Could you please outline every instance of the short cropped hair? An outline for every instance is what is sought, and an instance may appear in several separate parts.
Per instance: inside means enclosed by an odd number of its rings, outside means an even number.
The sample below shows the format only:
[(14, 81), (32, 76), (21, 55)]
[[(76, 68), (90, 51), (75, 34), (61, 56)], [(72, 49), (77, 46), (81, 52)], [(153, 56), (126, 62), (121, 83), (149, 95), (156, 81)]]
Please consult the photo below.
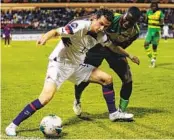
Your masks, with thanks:
[(97, 19), (101, 17), (102, 16), (106, 17), (107, 20), (112, 22), (113, 18), (114, 20), (114, 16), (113, 12), (107, 9), (101, 9), (99, 10), (95, 13), (95, 14), (97, 18)]
[(150, 8), (151, 6), (151, 8), (155, 5), (156, 8), (159, 9), (158, 4), (158, 2), (151, 2)]

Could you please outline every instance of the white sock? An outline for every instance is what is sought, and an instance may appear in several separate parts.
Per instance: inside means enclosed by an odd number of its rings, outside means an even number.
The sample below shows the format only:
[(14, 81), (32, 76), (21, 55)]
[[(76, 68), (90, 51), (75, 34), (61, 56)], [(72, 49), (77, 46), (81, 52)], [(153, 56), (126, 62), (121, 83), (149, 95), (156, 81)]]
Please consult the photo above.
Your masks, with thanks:
[(16, 129), (17, 125), (15, 125), (12, 121), (12, 124), (11, 122), (9, 126)]

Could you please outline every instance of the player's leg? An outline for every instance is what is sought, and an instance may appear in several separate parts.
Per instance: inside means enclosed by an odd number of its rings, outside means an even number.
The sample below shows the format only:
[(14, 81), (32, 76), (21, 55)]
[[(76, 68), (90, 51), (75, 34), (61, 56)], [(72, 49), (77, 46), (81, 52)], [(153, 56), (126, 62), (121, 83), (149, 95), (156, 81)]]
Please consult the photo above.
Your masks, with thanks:
[(131, 96), (132, 90), (132, 75), (130, 69), (130, 68), (127, 61), (125, 57), (121, 57), (115, 56), (114, 58), (114, 55), (110, 55), (112, 56), (105, 60), (109, 63), (110, 67), (111, 68), (112, 68), (117, 75), (118, 75), (122, 82), (122, 86), (120, 92), (120, 102), (119, 107), (123, 113), (126, 109), (128, 105), (130, 96)]
[[(6, 130), (6, 134), (9, 136), (16, 136), (16, 130), (17, 126), (19, 126), (21, 122), (22, 122), (32, 116), (36, 111), (40, 109), (44, 106), (49, 102), (50, 102), (56, 92), (58, 86), (59, 88), (61, 84), (62, 84), (68, 76), (69, 72), (67, 68), (66, 74), (61, 72), (64, 71), (60, 69), (64, 69), (63, 64), (63, 63), (58, 64), (60, 63), (54, 61), (50, 61), (49, 65), (48, 66), (47, 75), (46, 77), (44, 86), (42, 91), (39, 97), (24, 107), (24, 108), (17, 116), (12, 122), (11, 124), (7, 126)], [(62, 74), (62, 77), (59, 77), (59, 79), (57, 79), (57, 75), (61, 75)], [(65, 77), (66, 75), (67, 77)]]
[(78, 116), (80, 116), (82, 111), (81, 106), (81, 100), (80, 102), (81, 96), (84, 90), (89, 84), (89, 82), (83, 82), (78, 85), (76, 85), (74, 86), (75, 92), (75, 99), (73, 103), (73, 109), (74, 113)]
[(167, 35), (166, 36), (165, 34), (164, 39), (167, 40)]
[(112, 77), (108, 74), (97, 68), (91, 65), (85, 64), (81, 65), (76, 71), (76, 72), (68, 79), (74, 83), (78, 84), (77, 85), (83, 81), (86, 82), (98, 83), (98, 84), (102, 85), (103, 95), (107, 105), (109, 113), (109, 119), (112, 121), (119, 119), (132, 119), (133, 116), (134, 115), (121, 112), (120, 111), (116, 109), (115, 102), (115, 95), (113, 85)]
[(89, 79), (90, 82), (97, 83), (101, 84), (102, 86), (103, 95), (107, 104), (107, 106), (110, 114), (111, 113), (112, 113), (116, 111), (115, 102), (115, 95), (113, 87), (113, 84), (112, 77), (108, 74), (97, 68), (95, 68), (92, 72)]
[(152, 57), (152, 51), (150, 47), (151, 42), (152, 38), (152, 30), (148, 29), (147, 35), (145, 39), (144, 48), (147, 54), (147, 55), (149, 58), (150, 60)]
[(4, 46), (7, 47), (7, 37), (5, 35), (4, 40)]
[[(105, 53), (103, 48), (105, 48), (102, 45), (98, 44), (96, 46), (89, 50), (89, 52), (87, 54), (86, 58), (84, 62), (85, 64), (89, 64), (92, 65), (96, 67), (100, 66), (104, 58), (104, 55), (107, 53)], [(76, 115), (80, 115), (82, 111), (81, 107), (81, 103), (80, 101), (82, 93), (84, 90), (89, 84), (89, 82), (83, 82), (78, 85), (75, 85), (75, 99), (73, 104), (73, 108), (74, 112)]]
[(90, 76), (89, 81), (92, 82), (97, 83), (102, 85), (102, 87), (103, 95), (107, 105), (109, 113), (109, 119), (112, 121), (114, 121), (118, 119), (132, 119), (133, 117), (133, 115), (131, 114), (120, 112), (120, 111), (116, 109), (115, 102), (115, 94), (113, 86), (113, 82), (112, 77), (108, 74), (104, 72), (97, 68), (95, 69), (94, 69)]
[(160, 31), (157, 31), (155, 34), (155, 35), (152, 42), (152, 49), (153, 49), (151, 63), (151, 67), (153, 67), (154, 68), (156, 64), (157, 50), (160, 38)]
[(156, 65), (156, 61), (157, 53), (157, 49), (158, 45), (156, 44), (152, 44), (153, 51), (152, 56), (151, 62), (151, 66), (153, 69)]
[(57, 86), (54, 83), (50, 82), (46, 82), (42, 91), (38, 99), (36, 99), (30, 103), (25, 106), (23, 110), (22, 110), (12, 122), (6, 129), (6, 134), (9, 136), (14, 136), (18, 135), (16, 134), (16, 130), (17, 126), (19, 126), (21, 122), (22, 122), (32, 116), (36, 111), (40, 109), (50, 101), (55, 93), (56, 89)]
[(7, 41), (8, 47), (12, 47), (10, 45), (10, 35), (7, 39)]

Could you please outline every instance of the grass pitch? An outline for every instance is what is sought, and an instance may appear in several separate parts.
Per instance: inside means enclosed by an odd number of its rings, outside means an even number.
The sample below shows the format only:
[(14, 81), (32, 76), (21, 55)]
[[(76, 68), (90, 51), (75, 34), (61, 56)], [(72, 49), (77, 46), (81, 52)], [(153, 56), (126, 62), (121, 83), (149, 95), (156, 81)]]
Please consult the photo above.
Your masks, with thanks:
[[(67, 81), (63, 84), (51, 102), (32, 116), (32, 117), (22, 123), (18, 129), (18, 138), (25, 139), (33, 138), (34, 139), (45, 138), (38, 128), (40, 122), (43, 117), (49, 114), (55, 114), (59, 116), (63, 119), (63, 132), (59, 138), (64, 139), (143, 139), (161, 139), (174, 138), (174, 90), (174, 40), (169, 40), (166, 42), (162, 39), (159, 46), (157, 61), (157, 68), (148, 68), (149, 62), (143, 47), (144, 40), (136, 40), (128, 50), (129, 52), (139, 57), (141, 62), (139, 66), (129, 61), (133, 75), (134, 86), (132, 95), (130, 99), (130, 103), (127, 111), (133, 113), (135, 117), (133, 122), (111, 122), (108, 118), (107, 108), (99, 85), (95, 84), (91, 84), (84, 92), (82, 99), (82, 105), (83, 113), (81, 118), (76, 117), (73, 112), (72, 107), (74, 96), (73, 84)], [(42, 89), (48, 62), (48, 56), (54, 48), (56, 41), (49, 41), (46, 46), (36, 47), (35, 42), (30, 41), (26, 42), (16, 42), (12, 42), (12, 47), (8, 48), (4, 48), (3, 41), (1, 44), (2, 57), (1, 64), (2, 68), (1, 75), (1, 79), (2, 83), (1, 88), (1, 139), (7, 139), (11, 137), (5, 137), (5, 128), (23, 108), (27, 104), (37, 98)], [(111, 74), (114, 79), (114, 86), (116, 93), (116, 104), (118, 107), (119, 99), (119, 90), (121, 86), (121, 80), (109, 69), (108, 64), (104, 61), (101, 67), (101, 69)]]

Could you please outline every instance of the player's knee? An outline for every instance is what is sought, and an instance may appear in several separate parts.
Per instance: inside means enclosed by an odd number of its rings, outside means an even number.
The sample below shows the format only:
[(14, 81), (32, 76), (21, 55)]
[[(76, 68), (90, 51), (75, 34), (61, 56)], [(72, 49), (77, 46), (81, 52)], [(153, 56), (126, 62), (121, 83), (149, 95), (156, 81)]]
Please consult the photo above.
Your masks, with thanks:
[(113, 79), (111, 75), (109, 75), (105, 78), (104, 83), (104, 85), (107, 85), (113, 83)]
[(147, 49), (150, 43), (146, 42), (144, 44), (144, 48)]
[(44, 89), (39, 97), (39, 99), (42, 105), (47, 105), (45, 104), (49, 103), (49, 101), (53, 98), (54, 92), (55, 91), (47, 90)]
[(124, 78), (122, 78), (122, 83), (125, 84), (132, 83), (132, 75), (130, 71), (128, 73), (124, 75)]
[(157, 44), (153, 44), (153, 46), (152, 44), (153, 50), (157, 50)]
[(133, 83), (133, 81), (131, 79), (130, 81), (126, 81), (121, 84), (123, 85), (132, 85)]

